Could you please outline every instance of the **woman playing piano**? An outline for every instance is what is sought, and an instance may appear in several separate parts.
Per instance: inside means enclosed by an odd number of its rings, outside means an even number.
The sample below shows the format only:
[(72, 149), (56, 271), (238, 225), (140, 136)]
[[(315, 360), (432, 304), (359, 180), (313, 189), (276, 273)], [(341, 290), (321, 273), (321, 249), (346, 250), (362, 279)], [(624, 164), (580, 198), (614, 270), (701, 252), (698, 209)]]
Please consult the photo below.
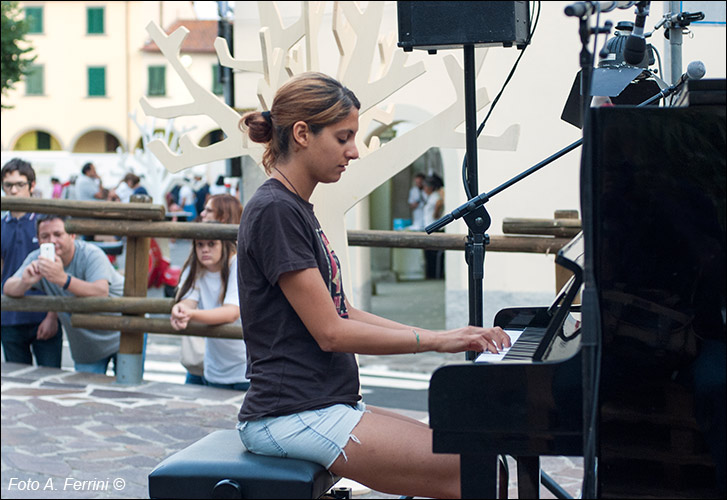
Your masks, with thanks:
[(304, 73), (279, 88), (269, 112), (250, 112), (241, 117), (240, 126), (252, 141), (265, 144), (263, 164), (270, 177), (247, 203), (238, 234), (238, 271), (240, 304), (249, 359), (248, 374), (251, 384), (240, 410), (238, 428), (242, 442), (253, 453), (303, 459), (320, 463), (334, 474), (355, 480), (377, 491), (398, 495), (445, 498), (460, 496), (459, 456), (432, 453), (432, 433), (427, 425), (397, 413), (365, 405), (360, 397), (358, 368), (354, 353), (381, 355), (429, 351), (452, 353), (470, 350), (494, 352), (509, 345), (509, 337), (499, 328), (466, 327), (447, 331), (433, 331), (400, 324), (354, 308), (344, 296), (340, 264), (316, 218), (310, 198), (317, 184), (337, 182), (350, 161), (359, 157), (355, 142), (360, 104), (354, 93), (330, 77), (317, 73)]

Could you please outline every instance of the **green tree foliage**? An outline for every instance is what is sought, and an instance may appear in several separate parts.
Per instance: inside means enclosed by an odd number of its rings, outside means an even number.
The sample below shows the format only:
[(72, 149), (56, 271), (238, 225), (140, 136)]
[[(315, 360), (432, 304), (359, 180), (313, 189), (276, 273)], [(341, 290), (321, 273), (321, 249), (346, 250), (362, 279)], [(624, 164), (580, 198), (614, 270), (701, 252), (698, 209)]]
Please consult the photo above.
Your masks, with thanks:
[[(2, 79), (2, 87), (1, 94), (4, 99), (19, 80), (28, 73), (30, 67), (36, 56), (29, 57), (28, 53), (33, 50), (25, 38), (28, 31), (28, 23), (21, 15), (17, 1), (1, 1), (2, 13), (0, 34), (1, 40), (1, 66), (0, 71)], [(2, 103), (1, 107), (5, 109), (13, 107)]]

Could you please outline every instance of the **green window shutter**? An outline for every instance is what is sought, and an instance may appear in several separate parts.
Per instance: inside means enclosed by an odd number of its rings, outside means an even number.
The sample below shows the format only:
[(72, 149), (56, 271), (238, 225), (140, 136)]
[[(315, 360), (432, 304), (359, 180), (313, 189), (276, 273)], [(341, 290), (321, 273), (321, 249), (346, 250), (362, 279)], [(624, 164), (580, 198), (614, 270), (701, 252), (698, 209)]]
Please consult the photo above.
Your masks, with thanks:
[(51, 150), (51, 139), (49, 134), (45, 132), (37, 131), (37, 150)]
[(100, 7), (88, 7), (87, 10), (87, 34), (104, 34), (104, 8)]
[(43, 33), (43, 7), (25, 7), (25, 17), (28, 22), (28, 26), (29, 28), (28, 33), (32, 34), (36, 34)]
[(164, 66), (148, 66), (148, 96), (162, 96), (166, 95), (165, 73), (166, 67)]
[(212, 64), (212, 92), (216, 95), (223, 95), (224, 91), (220, 77), (220, 64)]
[(33, 64), (30, 68), (28, 74), (25, 75), (26, 95), (44, 95), (44, 66)]
[(106, 96), (105, 81), (105, 67), (88, 67), (88, 96)]

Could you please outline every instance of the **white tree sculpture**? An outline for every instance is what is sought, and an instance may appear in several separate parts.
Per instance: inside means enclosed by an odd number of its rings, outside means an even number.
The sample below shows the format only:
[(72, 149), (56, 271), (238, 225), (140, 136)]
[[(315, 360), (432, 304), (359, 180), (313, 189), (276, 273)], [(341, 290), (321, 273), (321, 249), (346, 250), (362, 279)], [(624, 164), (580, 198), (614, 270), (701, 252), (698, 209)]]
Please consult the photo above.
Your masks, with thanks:
[(148, 145), (156, 140), (167, 144), (170, 151), (177, 154), (181, 152), (179, 145), (180, 138), (194, 127), (189, 127), (178, 130), (174, 127), (174, 119), (167, 120), (163, 133), (155, 128), (156, 119), (141, 124), (137, 118), (136, 112), (129, 115), (141, 134), (142, 147), (135, 149), (132, 156), (129, 152), (119, 152), (119, 163), (123, 172), (131, 172), (143, 177), (143, 183), (154, 203), (165, 205), (165, 196), (174, 183), (184, 179), (185, 174), (167, 169), (150, 149)]
[[(464, 123), (464, 71), (453, 56), (447, 55), (443, 60), (457, 98), (446, 109), (382, 146), (377, 137), (372, 137), (366, 146), (363, 133), (358, 136), (359, 159), (350, 163), (349, 168), (339, 183), (318, 186), (312, 198), (321, 224), (345, 267), (349, 266), (345, 214), (361, 200), (432, 147), (464, 149), (465, 135), (455, 130)], [(394, 35), (379, 36), (385, 2), (369, 2), (363, 12), (355, 2), (334, 2), (332, 30), (340, 53), (337, 78), (356, 93), (362, 105), (360, 112), (360, 130), (365, 133), (373, 122), (390, 124), (396, 108), (382, 109), (380, 104), (427, 70), (422, 62), (407, 66), (408, 54), (397, 48)], [(269, 109), (275, 91), (292, 76), (307, 70), (319, 70), (317, 43), (321, 27), (325, 2), (302, 2), (301, 18), (285, 29), (275, 2), (258, 2), (261, 25), (259, 33), (262, 52), (262, 61), (233, 60), (223, 38), (216, 39), (215, 46), (221, 64), (239, 70), (262, 72), (257, 92), (262, 109)], [(175, 172), (193, 165), (230, 157), (248, 155), (260, 164), (262, 148), (246, 140), (237, 127), (240, 116), (210, 92), (194, 81), (179, 60), (179, 48), (188, 31), (182, 26), (167, 37), (153, 22), (147, 28), (155, 42), (180, 76), (194, 99), (192, 103), (155, 109), (142, 97), (142, 108), (146, 114), (167, 118), (184, 115), (207, 115), (217, 122), (227, 136), (225, 140), (205, 148), (196, 147), (185, 135), (181, 141), (181, 154), (174, 154), (163, 140), (152, 141), (150, 149), (170, 171)], [(500, 137), (481, 136), (478, 141), (480, 149), (515, 150), (520, 126), (512, 124)], [(485, 88), (477, 89), (478, 110), (490, 102)], [(481, 69), (487, 50), (477, 53), (477, 67)], [(376, 75), (372, 82), (368, 76), (372, 74)], [(352, 276), (347, 268), (344, 275)], [(301, 55), (299, 47), (306, 51)]]

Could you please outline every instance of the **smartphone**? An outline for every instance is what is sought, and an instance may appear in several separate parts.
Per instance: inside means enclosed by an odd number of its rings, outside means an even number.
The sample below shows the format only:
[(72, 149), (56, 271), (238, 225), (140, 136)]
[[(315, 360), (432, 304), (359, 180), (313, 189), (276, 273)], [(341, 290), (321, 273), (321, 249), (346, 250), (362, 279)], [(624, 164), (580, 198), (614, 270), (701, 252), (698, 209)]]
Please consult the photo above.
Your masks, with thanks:
[(55, 247), (54, 243), (44, 243), (40, 245), (40, 256), (55, 262), (56, 255), (55, 252)]

